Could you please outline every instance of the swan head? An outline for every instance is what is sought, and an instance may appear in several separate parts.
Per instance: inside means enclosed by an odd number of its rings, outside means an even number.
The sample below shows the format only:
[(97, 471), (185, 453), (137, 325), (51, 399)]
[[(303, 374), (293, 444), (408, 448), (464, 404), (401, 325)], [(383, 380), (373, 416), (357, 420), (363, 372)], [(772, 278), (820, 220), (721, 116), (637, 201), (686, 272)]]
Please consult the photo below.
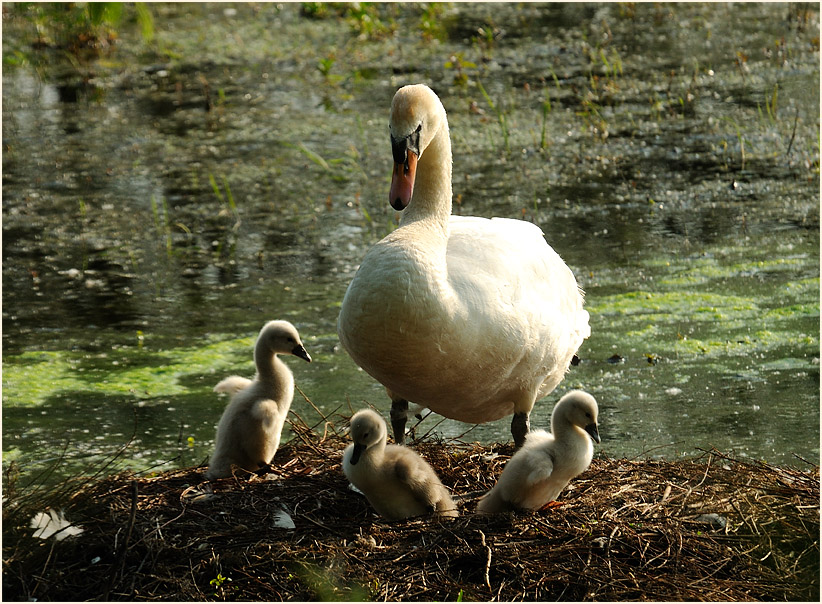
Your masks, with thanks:
[(260, 331), (255, 349), (255, 356), (277, 354), (290, 354), (298, 357), (308, 362), (312, 360), (302, 343), (297, 329), (288, 321), (277, 320), (266, 323)]
[(411, 200), (418, 161), (425, 149), (430, 143), (441, 127), (445, 119), (445, 110), (437, 95), (427, 86), (420, 84), (403, 86), (396, 92), (392, 102), (389, 126), (394, 165), (389, 200), (393, 208), (399, 211), (404, 209)]
[(581, 390), (575, 390), (568, 393), (561, 398), (555, 407), (552, 416), (552, 429), (556, 435), (554, 424), (555, 418), (566, 422), (583, 429), (597, 445), (601, 441), (598, 431), (598, 404), (593, 396)]
[(350, 435), (353, 441), (354, 446), (350, 462), (352, 465), (356, 465), (360, 457), (365, 450), (382, 442), (384, 444), (387, 438), (387, 430), (386, 423), (379, 414), (370, 409), (363, 409), (353, 415), (350, 422)]

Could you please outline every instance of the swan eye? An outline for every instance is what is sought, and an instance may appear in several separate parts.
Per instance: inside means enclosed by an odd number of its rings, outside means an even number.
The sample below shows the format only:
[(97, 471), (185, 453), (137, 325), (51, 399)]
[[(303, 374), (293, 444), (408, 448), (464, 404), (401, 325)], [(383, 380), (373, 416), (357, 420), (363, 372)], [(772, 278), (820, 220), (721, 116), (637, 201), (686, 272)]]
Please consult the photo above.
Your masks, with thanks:
[(420, 135), (422, 127), (422, 123), (420, 123), (415, 131), (408, 138), (408, 144), (407, 148), (418, 156), (420, 155), (419, 143), (420, 141)]

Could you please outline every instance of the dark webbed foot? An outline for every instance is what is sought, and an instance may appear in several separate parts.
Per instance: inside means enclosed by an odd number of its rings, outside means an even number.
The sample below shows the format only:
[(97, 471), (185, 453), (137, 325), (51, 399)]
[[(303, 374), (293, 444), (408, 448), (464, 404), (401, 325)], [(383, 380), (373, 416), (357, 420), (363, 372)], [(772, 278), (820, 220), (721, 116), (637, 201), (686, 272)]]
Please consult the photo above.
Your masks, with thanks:
[(516, 450), (517, 449), (521, 448), (525, 441), (526, 436), (530, 430), (530, 426), (529, 413), (520, 412), (514, 414), (511, 425), (511, 431), (514, 441)]

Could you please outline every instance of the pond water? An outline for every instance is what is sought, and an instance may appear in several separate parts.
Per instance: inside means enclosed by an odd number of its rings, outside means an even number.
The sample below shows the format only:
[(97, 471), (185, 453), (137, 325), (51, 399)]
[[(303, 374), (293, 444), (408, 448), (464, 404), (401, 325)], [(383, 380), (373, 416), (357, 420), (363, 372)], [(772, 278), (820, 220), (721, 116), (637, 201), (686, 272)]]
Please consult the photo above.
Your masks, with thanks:
[[(67, 61), (57, 52), (30, 49), (31, 25), (17, 13), (5, 14), (3, 89), (3, 457), (34, 473), (60, 462), (53, 477), (80, 472), (129, 443), (117, 467), (164, 469), (203, 462), (212, 450), (215, 426), (225, 403), (211, 388), (227, 374), (253, 375), (252, 341), (264, 321), (281, 317), (298, 326), (314, 363), (287, 360), (304, 395), (325, 414), (348, 414), (370, 402), (387, 415), (389, 404), (380, 386), (355, 366), (338, 344), (335, 322), (344, 292), (366, 250), (395, 226), (397, 217), (386, 202), (391, 166), (387, 119), (391, 96), (403, 84), (422, 81), (436, 88), (449, 114), (454, 150), (455, 213), (533, 220), (574, 271), (585, 292), (593, 332), (562, 385), (534, 409), (532, 426), (548, 427), (553, 403), (569, 388), (583, 388), (598, 397), (602, 455), (673, 458), (711, 447), (768, 462), (801, 466), (819, 458), (819, 7), (779, 4), (637, 5), (388, 5), (361, 9), (293, 5), (153, 5), (156, 33), (150, 45), (124, 23), (117, 46), (97, 58)], [(430, 416), (416, 430), (464, 440), (509, 441), (509, 419), (473, 427)], [(322, 419), (298, 392), (292, 410), (312, 426)], [(7, 56), (30, 56), (11, 65)]]

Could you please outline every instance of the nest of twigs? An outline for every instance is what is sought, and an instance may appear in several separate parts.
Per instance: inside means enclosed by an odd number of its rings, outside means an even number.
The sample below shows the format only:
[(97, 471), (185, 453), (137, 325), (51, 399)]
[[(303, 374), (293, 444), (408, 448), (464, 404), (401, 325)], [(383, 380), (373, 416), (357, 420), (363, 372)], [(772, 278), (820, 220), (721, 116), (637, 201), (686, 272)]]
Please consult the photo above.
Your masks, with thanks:
[[(417, 600), (534, 600), (819, 600), (819, 467), (804, 471), (733, 459), (713, 450), (687, 461), (598, 459), (561, 494), (562, 504), (539, 512), (482, 516), (474, 513), (475, 499), (460, 501), (460, 518), (453, 520), (420, 519), (388, 523), (375, 516), (364, 497), (350, 489), (339, 465), (347, 440), (327, 422), (321, 435), (300, 421), (291, 424), (296, 437), (275, 455), (276, 473), (263, 476), (239, 476), (205, 484), (200, 467), (143, 477), (125, 473), (102, 479), (72, 495), (63, 509), (67, 519), (84, 528), (83, 534), (60, 541), (36, 539), (26, 526), (4, 526), (4, 600)], [(427, 439), (413, 444), (457, 495), (489, 489), (512, 452), (512, 445), (448, 444)]]

